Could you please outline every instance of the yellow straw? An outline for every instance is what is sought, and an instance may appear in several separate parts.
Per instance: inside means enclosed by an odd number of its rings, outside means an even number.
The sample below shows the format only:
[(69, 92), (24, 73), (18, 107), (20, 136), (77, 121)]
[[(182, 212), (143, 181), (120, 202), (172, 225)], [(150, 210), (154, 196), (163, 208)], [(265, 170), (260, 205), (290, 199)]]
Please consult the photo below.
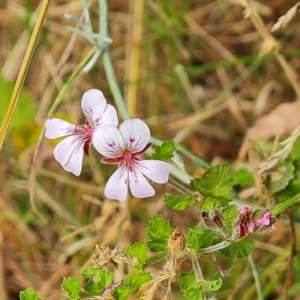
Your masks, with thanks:
[(8, 109), (7, 110), (0, 128), (0, 150), (1, 150), (5, 136), (9, 126), (19, 97), (30, 63), (33, 53), (42, 25), (45, 16), (50, 2), (50, 0), (43, 0), (40, 11), (38, 15), (37, 20), (32, 33), (26, 52), (19, 72), (13, 92)]

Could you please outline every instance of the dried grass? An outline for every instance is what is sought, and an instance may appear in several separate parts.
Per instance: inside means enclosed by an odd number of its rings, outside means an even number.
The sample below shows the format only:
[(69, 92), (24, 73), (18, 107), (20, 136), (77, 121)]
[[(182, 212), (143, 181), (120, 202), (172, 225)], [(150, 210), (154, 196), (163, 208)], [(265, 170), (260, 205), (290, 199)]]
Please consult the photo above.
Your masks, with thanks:
[[(136, 2), (131, 9), (128, 1), (110, 0), (110, 36), (113, 40), (111, 51), (117, 78), (131, 107), (131, 114), (144, 119), (151, 125), (152, 133), (156, 136), (182, 143), (208, 160), (218, 157), (228, 162), (240, 162), (238, 154), (250, 127), (263, 116), (275, 110), (280, 104), (300, 99), (300, 92), (296, 65), (290, 62), (298, 60), (298, 53), (294, 52), (294, 58), (286, 58), (283, 50), (298, 47), (296, 31), (294, 41), (276, 39), (271, 33), (275, 10), (286, 11), (284, 3), (260, 5), (252, 1), (192, 1), (190, 6), (183, 1), (145, 1), (143, 9)], [(101, 167), (96, 153), (91, 153), (91, 157), (85, 160), (83, 175), (76, 179), (62, 170), (52, 157), (53, 144), (41, 138), (41, 147), (32, 155), (33, 151), (13, 148), (13, 137), (9, 135), (0, 157), (0, 282), (1, 300), (17, 299), (19, 291), (31, 286), (50, 300), (59, 299), (61, 279), (65, 276), (78, 276), (84, 267), (90, 265), (93, 258), (94, 244), (123, 248), (136, 241), (143, 239), (148, 220), (154, 213), (160, 213), (169, 218), (172, 224), (187, 227), (198, 223), (196, 212), (188, 210), (182, 214), (173, 213), (163, 205), (162, 198), (165, 188), (156, 187), (157, 197), (141, 201), (133, 198), (122, 204), (106, 200), (103, 195), (103, 185), (112, 170)], [(44, 29), (24, 86), (37, 108), (36, 123), (43, 124), (49, 108), (63, 85), (72, 73), (91, 50), (91, 45), (82, 38), (66, 30), (66, 26), (71, 24), (62, 15), (66, 11), (80, 18), (82, 13), (80, 0), (64, 1), (53, 0), (47, 15)], [(15, 80), (30, 31), (26, 24), (27, 10), (23, 1), (18, 4), (7, 0), (7, 5), (0, 9), (0, 61), (3, 66), (2, 73), (8, 80)], [(113, 102), (101, 61), (87, 74), (80, 72), (57, 112), (74, 116), (77, 122), (81, 117), (78, 102), (83, 92), (92, 87), (103, 89), (109, 103)], [(228, 288), (220, 298), (226, 299), (235, 286), (234, 295), (242, 300), (253, 299), (252, 284), (248, 279), (248, 271), (242, 262), (232, 270), (227, 282)], [(261, 269), (277, 265), (264, 257), (275, 255), (286, 255), (289, 245), (288, 240), (276, 245), (258, 242), (257, 262)], [(274, 167), (280, 159), (284, 159), (290, 152), (293, 144), (300, 134), (300, 126), (281, 144), (285, 147), (258, 166), (258, 176)], [(292, 28), (292, 20), (299, 10), (298, 2), (273, 26), (272, 32), (278, 31), (283, 34)], [(91, 1), (92, 23), (97, 28), (97, 16), (96, 1)], [(198, 174), (202, 172), (187, 159), (183, 162), (191, 173)], [(218, 258), (224, 270), (232, 268), (223, 258)], [(271, 52), (275, 58), (258, 59), (258, 51), (261, 57)], [(251, 194), (261, 188), (258, 178), (256, 189), (251, 189)], [(211, 264), (204, 261), (207, 270), (213, 271)], [(29, 202), (30, 196), (35, 206), (35, 212)], [(236, 279), (241, 277), (241, 284), (236, 287)], [(250, 20), (244, 20), (242, 9)], [(16, 151), (23, 151), (22, 160)], [(278, 282), (278, 291), (283, 289)], [(120, 277), (122, 273), (115, 272)]]

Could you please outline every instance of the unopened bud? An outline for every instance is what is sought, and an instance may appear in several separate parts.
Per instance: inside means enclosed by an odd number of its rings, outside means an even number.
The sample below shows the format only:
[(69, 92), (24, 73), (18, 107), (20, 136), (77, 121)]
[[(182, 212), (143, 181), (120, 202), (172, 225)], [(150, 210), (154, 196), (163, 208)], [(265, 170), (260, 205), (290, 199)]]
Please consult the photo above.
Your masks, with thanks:
[(213, 222), (214, 221), (219, 228), (223, 228), (224, 226), (224, 222), (223, 217), (220, 212), (219, 213), (216, 209), (214, 212)]
[(183, 228), (179, 227), (177, 227), (173, 233), (171, 235), (168, 240), (168, 248), (171, 253), (178, 253), (182, 252), (185, 248), (186, 239), (185, 237)]

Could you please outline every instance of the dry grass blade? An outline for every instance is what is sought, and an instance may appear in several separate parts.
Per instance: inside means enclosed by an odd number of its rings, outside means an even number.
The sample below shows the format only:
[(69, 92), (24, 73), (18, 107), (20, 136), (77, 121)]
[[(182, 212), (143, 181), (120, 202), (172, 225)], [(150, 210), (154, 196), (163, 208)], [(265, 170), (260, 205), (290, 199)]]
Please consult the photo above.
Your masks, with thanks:
[(261, 174), (268, 170), (272, 168), (277, 164), (279, 160), (284, 159), (289, 155), (292, 149), (293, 145), (296, 140), (300, 135), (300, 125), (292, 132), (291, 136), (282, 142), (281, 143), (281, 144), (286, 146), (281, 150), (277, 152), (265, 161), (258, 166), (258, 173)]
[(20, 93), (28, 70), (36, 43), (41, 29), (42, 25), (44, 19), (50, 2), (49, 0), (46, 0), (42, 2), (40, 11), (34, 28), (23, 60), (20, 71), (18, 75), (17, 79), (11, 100), (0, 129), (0, 150), (1, 150), (5, 136), (11, 121), (15, 108), (17, 104)]
[(128, 77), (129, 84), (127, 92), (127, 105), (129, 114), (135, 118), (137, 109), (137, 99), (138, 85), (137, 81), (139, 78), (139, 70), (140, 66), (139, 62), (141, 54), (141, 47), (143, 36), (142, 37), (143, 29), (143, 18), (144, 0), (136, 1), (130, 3), (133, 7), (133, 19), (131, 23), (132, 29), (131, 43), (129, 43), (129, 57), (128, 62), (129, 66), (128, 68), (129, 72)]
[[(269, 1), (266, 5), (254, 0), (202, 1), (186, 1), (152, 0), (148, 1), (92, 0), (52, 0), (46, 18), (24, 85), (24, 92), (35, 109), (29, 119), (32, 124), (27, 130), (25, 122), (17, 129), (11, 123), (0, 158), (0, 300), (18, 299), (20, 291), (30, 286), (44, 299), (55, 300), (63, 297), (60, 284), (64, 277), (80, 278), (82, 270), (91, 266), (103, 267), (103, 259), (95, 266), (94, 243), (104, 248), (124, 249), (147, 238), (150, 218), (159, 213), (174, 227), (195, 228), (199, 222), (197, 210), (189, 206), (183, 211), (175, 211), (165, 206), (164, 193), (191, 195), (189, 184), (192, 179), (201, 177), (210, 164), (226, 163), (235, 170), (246, 167), (254, 177), (255, 183), (247, 187), (242, 184), (237, 187), (240, 205), (250, 204), (255, 210), (276, 205), (273, 193), (269, 192), (265, 179), (290, 158), (279, 161), (289, 154), (295, 138), (300, 134), (300, 129), (291, 136), (291, 132), (299, 125), (300, 103), (295, 101), (299, 85), (297, 72), (299, 68), (298, 33), (294, 30), (289, 32), (289, 38), (278, 40), (269, 32), (278, 17), (285, 14), (295, 18), (284, 26), (289, 29), (292, 23), (296, 23), (300, 6), (296, 1), (288, 7), (284, 1)], [(46, 118), (59, 118), (80, 123), (84, 118), (80, 105), (80, 96), (91, 87), (102, 90), (109, 104), (116, 104), (120, 119), (128, 119), (127, 108), (132, 116), (142, 119), (151, 127), (153, 145), (165, 140), (179, 141), (178, 155), (172, 159), (174, 178), (165, 186), (153, 185), (157, 195), (143, 200), (130, 196), (122, 203), (105, 199), (104, 192), (105, 183), (118, 166), (101, 165), (99, 153), (92, 147), (89, 157), (85, 157), (81, 176), (77, 177), (66, 173), (53, 156), (53, 149), (59, 141), (48, 141), (41, 130)], [(8, 107), (11, 91), (7, 74), (18, 76), (23, 54), (14, 59), (14, 49), (25, 52), (34, 23), (35, 9), (40, 1), (20, 1), (0, 0), (0, 62), (9, 62), (3, 75), (7, 90), (3, 107)], [(283, 296), (285, 273), (292, 243), (286, 223), (279, 220), (275, 225), (277, 230), (269, 235), (255, 235), (255, 257), (266, 299)], [(205, 296), (226, 299), (256, 300), (254, 281), (249, 278), (248, 260), (231, 261), (220, 256), (212, 257), (204, 256), (199, 261), (206, 280), (226, 276), (221, 290)], [(175, 299), (179, 297), (178, 274), (191, 268), (191, 262), (180, 259), (181, 271), (170, 265), (172, 257), (155, 260), (147, 250), (146, 272), (154, 276), (140, 291), (144, 299)], [(102, 53), (103, 62), (84, 36), (76, 34), (87, 18), (93, 30), (100, 24), (100, 38), (92, 31), (88, 37), (97, 43), (96, 52), (104, 45), (107, 51)], [(114, 281), (122, 280), (133, 269), (132, 260), (124, 256), (129, 262), (121, 261), (120, 267), (112, 273)], [(294, 271), (290, 266), (291, 282), (287, 276), (286, 290), (291, 298), (298, 299), (300, 295)], [(247, 141), (245, 161), (241, 162), (237, 156), (242, 143)], [(24, 116), (22, 94), (13, 116), (13, 121), (18, 118), (18, 108)], [(257, 174), (257, 166), (274, 153), (266, 163), (266, 173)], [(296, 173), (298, 161), (293, 148), (292, 154)], [(85, 299), (107, 299), (98, 294)], [(113, 42), (107, 47), (105, 36), (109, 36)], [(72, 13), (73, 18), (65, 19), (64, 12)], [(245, 7), (250, 18), (245, 20), (243, 14)], [(74, 31), (69, 32), (67, 26), (73, 24)], [(277, 144), (288, 137), (280, 149)], [(24, 42), (22, 34), (25, 30), (28, 34)], [(0, 108), (0, 121), (5, 116)], [(271, 54), (259, 58), (259, 49), (262, 54)], [(280, 278), (280, 283), (275, 285), (276, 277)], [(296, 3), (293, 10), (287, 12)]]
[(299, 10), (300, 2), (297, 2), (292, 8), (288, 10), (288, 12), (284, 15), (278, 18), (277, 22), (274, 24), (271, 30), (271, 32), (274, 32), (280, 29), (282, 29), (286, 27), (287, 25), (298, 12)]
[(175, 67), (175, 71), (178, 75), (180, 81), (193, 108), (196, 111), (200, 109), (199, 98), (195, 91), (185, 70), (183, 65), (181, 64), (177, 64)]
[[(5, 278), (5, 272), (3, 256), (2, 249), (0, 249), (0, 283), (1, 299), (4, 300), (8, 300), (8, 296), (6, 287)], [(3, 240), (2, 235), (0, 230), (0, 248), (2, 248)]]

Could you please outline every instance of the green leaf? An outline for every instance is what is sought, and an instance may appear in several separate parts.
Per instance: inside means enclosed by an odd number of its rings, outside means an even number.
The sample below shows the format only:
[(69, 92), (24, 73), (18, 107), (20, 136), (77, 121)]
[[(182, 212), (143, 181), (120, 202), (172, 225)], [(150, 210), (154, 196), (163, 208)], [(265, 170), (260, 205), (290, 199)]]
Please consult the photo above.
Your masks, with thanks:
[(218, 234), (214, 231), (208, 230), (204, 230), (199, 227), (192, 228), (194, 229), (189, 228), (188, 233), (186, 238), (187, 246), (187, 247), (195, 250), (198, 252), (200, 249), (205, 248), (212, 245), (214, 240), (219, 238)]
[(162, 145), (158, 146), (156, 146), (155, 151), (151, 156), (154, 160), (155, 159), (166, 161), (170, 159), (174, 156), (173, 153), (174, 152), (176, 147), (174, 142), (172, 141), (165, 141)]
[(184, 210), (187, 206), (192, 206), (195, 202), (194, 198), (191, 196), (175, 196), (168, 194), (165, 197), (164, 201), (167, 206), (171, 207), (176, 210), (180, 211)]
[(68, 293), (71, 300), (76, 300), (80, 298), (79, 295), (81, 288), (81, 279), (68, 277), (69, 278), (64, 278), (63, 282), (62, 282), (61, 286), (63, 290), (64, 291)]
[(114, 295), (116, 296), (116, 300), (126, 300), (130, 294), (134, 291), (134, 288), (127, 286), (119, 286), (114, 289)]
[(113, 280), (113, 277), (111, 273), (105, 270), (101, 269), (92, 268), (88, 268), (83, 271), (81, 275), (90, 280), (88, 282), (84, 287), (86, 291), (92, 295), (100, 295), (106, 288), (110, 286)]
[(198, 285), (197, 284), (197, 280), (193, 269), (189, 271), (189, 272), (181, 274), (179, 278), (180, 286), (180, 290), (182, 291), (186, 290), (190, 287)]
[(190, 300), (200, 300), (205, 299), (204, 296), (203, 292), (202, 287), (191, 287), (189, 288), (183, 292), (184, 296), (188, 298)]
[(275, 193), (284, 190), (292, 179), (294, 178), (294, 170), (295, 170), (294, 166), (292, 162), (285, 161), (283, 165), (279, 167), (278, 168), (277, 170), (272, 172), (270, 179), (270, 189), (272, 193)]
[(294, 143), (293, 146), (292, 150), (290, 154), (290, 158), (293, 160), (299, 160), (300, 158), (300, 137), (298, 137)]
[(284, 201), (290, 198), (299, 193), (300, 193), (300, 162), (296, 161), (294, 163), (295, 170), (294, 173), (294, 177), (289, 183), (284, 190), (281, 191), (276, 193), (275, 198), (281, 201)]
[(217, 208), (222, 206), (222, 203), (219, 201), (211, 197), (207, 197), (201, 202), (200, 207), (200, 211), (207, 211), (213, 208)]
[(254, 243), (252, 239), (250, 238), (244, 238), (244, 239), (237, 241), (229, 245), (228, 247), (221, 250), (220, 251), (222, 254), (228, 258), (233, 258), (237, 257), (238, 258), (242, 258), (246, 257), (253, 251), (254, 247)]
[(85, 291), (91, 295), (97, 296), (95, 295), (100, 295), (105, 289), (103, 285), (104, 284), (98, 283), (100, 282), (89, 281), (84, 287)]
[(244, 167), (236, 171), (233, 175), (233, 184), (236, 185), (252, 185), (254, 182), (254, 178), (252, 174), (247, 168)]
[(228, 202), (232, 200), (232, 195), (233, 179), (232, 175), (231, 170), (227, 164), (221, 164), (214, 167), (209, 168), (201, 178), (192, 180), (190, 185), (193, 190), (198, 192), (206, 197), (210, 197), (217, 200), (224, 202)]
[(223, 217), (226, 229), (230, 232), (228, 233), (232, 233), (233, 228), (233, 224), (237, 219), (239, 215), (239, 213), (236, 205), (229, 205), (231, 206), (227, 206), (222, 212), (222, 215)]
[(294, 270), (295, 268), (294, 274), (295, 278), (295, 282), (298, 282), (299, 284), (300, 280), (300, 253), (298, 250), (295, 256), (295, 257)]
[(148, 257), (147, 254), (147, 244), (145, 241), (141, 241), (141, 242), (133, 244), (133, 245), (127, 248), (126, 253), (131, 256), (136, 258), (139, 264), (135, 265), (135, 268), (141, 268), (144, 264)]
[(153, 279), (153, 278), (150, 273), (144, 272), (143, 273), (139, 273), (136, 277), (132, 278), (129, 282), (129, 285), (135, 289), (136, 290), (137, 290), (145, 283)]
[(222, 286), (223, 283), (221, 278), (219, 278), (219, 279), (211, 281), (207, 281), (205, 282), (206, 288), (207, 290), (211, 291), (215, 291), (219, 290)]
[[(21, 90), (17, 104), (10, 124), (9, 130), (12, 130), (21, 125), (29, 121), (33, 121), (35, 117), (36, 109), (28, 94), (25, 90)], [(0, 120), (1, 124), (3, 122), (4, 116), (9, 105), (10, 99), (13, 92), (14, 86), (15, 84), (11, 82), (7, 82), (3, 77), (0, 72), (0, 83), (1, 99)]]
[(147, 229), (147, 233), (150, 239), (150, 240), (147, 244), (150, 250), (154, 252), (156, 252), (164, 250), (167, 248), (168, 239), (170, 235), (171, 235), (173, 231), (170, 225), (169, 221), (163, 219), (161, 215), (155, 215), (151, 221), (150, 219), (149, 226)]
[(20, 300), (43, 300), (36, 294), (38, 293), (35, 293), (31, 287), (25, 290), (20, 292)]
[(202, 281), (198, 283), (193, 269), (187, 273), (182, 274), (179, 278), (180, 285), (180, 289), (183, 293), (184, 296), (191, 300), (205, 299), (204, 298), (204, 292), (216, 291), (220, 289), (222, 285), (222, 279), (220, 278), (217, 280), (212, 281), (208, 281), (202, 280)]

